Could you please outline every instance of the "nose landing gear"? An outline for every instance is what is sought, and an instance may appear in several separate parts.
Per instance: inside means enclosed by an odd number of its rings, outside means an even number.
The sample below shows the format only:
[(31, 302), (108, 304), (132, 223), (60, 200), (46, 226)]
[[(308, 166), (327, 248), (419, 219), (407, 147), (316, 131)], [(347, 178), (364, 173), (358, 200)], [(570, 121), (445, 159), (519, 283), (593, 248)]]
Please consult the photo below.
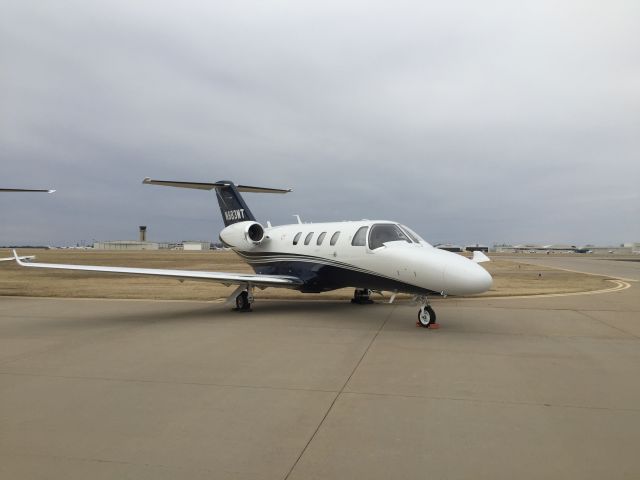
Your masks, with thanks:
[(435, 329), (439, 328), (439, 324), (436, 323), (436, 315), (432, 307), (427, 305), (420, 308), (418, 312), (418, 320), (416, 326)]
[(416, 322), (416, 326), (425, 328), (436, 329), (441, 326), (436, 322), (436, 315), (433, 309), (430, 305), (427, 296), (419, 297), (418, 296), (417, 300), (420, 306), (420, 310), (418, 312), (418, 321)]

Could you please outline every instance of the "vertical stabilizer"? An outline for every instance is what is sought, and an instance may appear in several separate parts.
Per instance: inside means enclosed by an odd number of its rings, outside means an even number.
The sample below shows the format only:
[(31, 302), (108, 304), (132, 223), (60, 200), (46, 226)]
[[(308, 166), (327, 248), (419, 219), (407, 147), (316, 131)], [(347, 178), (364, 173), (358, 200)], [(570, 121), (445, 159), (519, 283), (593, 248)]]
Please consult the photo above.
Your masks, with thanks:
[(227, 185), (220, 187), (216, 187), (216, 195), (220, 208), (225, 227), (235, 223), (246, 221), (256, 221), (256, 220), (240, 193), (237, 187), (231, 182), (223, 181), (218, 183), (223, 183)]

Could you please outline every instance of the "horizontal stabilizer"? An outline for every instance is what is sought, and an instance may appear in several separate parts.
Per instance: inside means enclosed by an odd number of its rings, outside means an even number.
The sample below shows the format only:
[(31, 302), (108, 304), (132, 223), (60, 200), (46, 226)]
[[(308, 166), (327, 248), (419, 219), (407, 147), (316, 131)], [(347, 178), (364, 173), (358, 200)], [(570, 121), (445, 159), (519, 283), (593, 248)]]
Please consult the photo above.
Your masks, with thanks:
[[(224, 181), (210, 183), (202, 182), (191, 182), (175, 181), (155, 180), (147, 177), (143, 180), (143, 184), (166, 186), (206, 190), (220, 189), (225, 187), (229, 187), (233, 183)], [(280, 189), (242, 185), (236, 185), (237, 190), (241, 192), (264, 193), (277, 193), (282, 194), (291, 192), (291, 189)]]

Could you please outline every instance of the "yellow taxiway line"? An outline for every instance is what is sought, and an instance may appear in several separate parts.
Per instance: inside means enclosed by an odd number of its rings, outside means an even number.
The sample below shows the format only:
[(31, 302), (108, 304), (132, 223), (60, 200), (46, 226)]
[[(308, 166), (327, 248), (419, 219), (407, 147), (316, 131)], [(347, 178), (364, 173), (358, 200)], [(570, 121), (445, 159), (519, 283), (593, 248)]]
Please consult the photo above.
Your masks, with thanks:
[[(485, 299), (487, 300), (518, 299), (525, 299), (563, 297), (583, 295), (587, 295), (609, 293), (625, 290), (631, 287), (630, 283), (626, 281), (615, 279), (606, 279), (606, 281), (617, 284), (613, 287), (599, 290), (575, 292), (548, 294), (516, 295), (512, 296), (484, 296), (460, 298), (456, 300), (481, 300)], [(579, 274), (583, 272), (575, 272)]]

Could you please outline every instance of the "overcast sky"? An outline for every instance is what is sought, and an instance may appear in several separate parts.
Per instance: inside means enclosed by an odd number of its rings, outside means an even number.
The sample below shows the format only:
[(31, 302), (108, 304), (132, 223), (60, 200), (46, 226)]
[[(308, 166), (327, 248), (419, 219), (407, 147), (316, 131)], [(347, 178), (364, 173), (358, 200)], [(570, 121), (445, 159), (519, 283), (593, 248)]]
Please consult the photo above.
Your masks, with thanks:
[(150, 240), (216, 240), (222, 224), (214, 193), (141, 185), (142, 177), (194, 181), (230, 180), (251, 185), (294, 188), (286, 196), (247, 194), (246, 201), (260, 220), (288, 224), (298, 212), (305, 221), (381, 218), (405, 222), (431, 242), (616, 244), (640, 239), (640, 1), (537, 1), (533, 2), (317, 1), (64, 1), (0, 0), (0, 187), (58, 188), (55, 194), (0, 194), (0, 244), (66, 244), (84, 241), (137, 238), (137, 225), (147, 224)]

